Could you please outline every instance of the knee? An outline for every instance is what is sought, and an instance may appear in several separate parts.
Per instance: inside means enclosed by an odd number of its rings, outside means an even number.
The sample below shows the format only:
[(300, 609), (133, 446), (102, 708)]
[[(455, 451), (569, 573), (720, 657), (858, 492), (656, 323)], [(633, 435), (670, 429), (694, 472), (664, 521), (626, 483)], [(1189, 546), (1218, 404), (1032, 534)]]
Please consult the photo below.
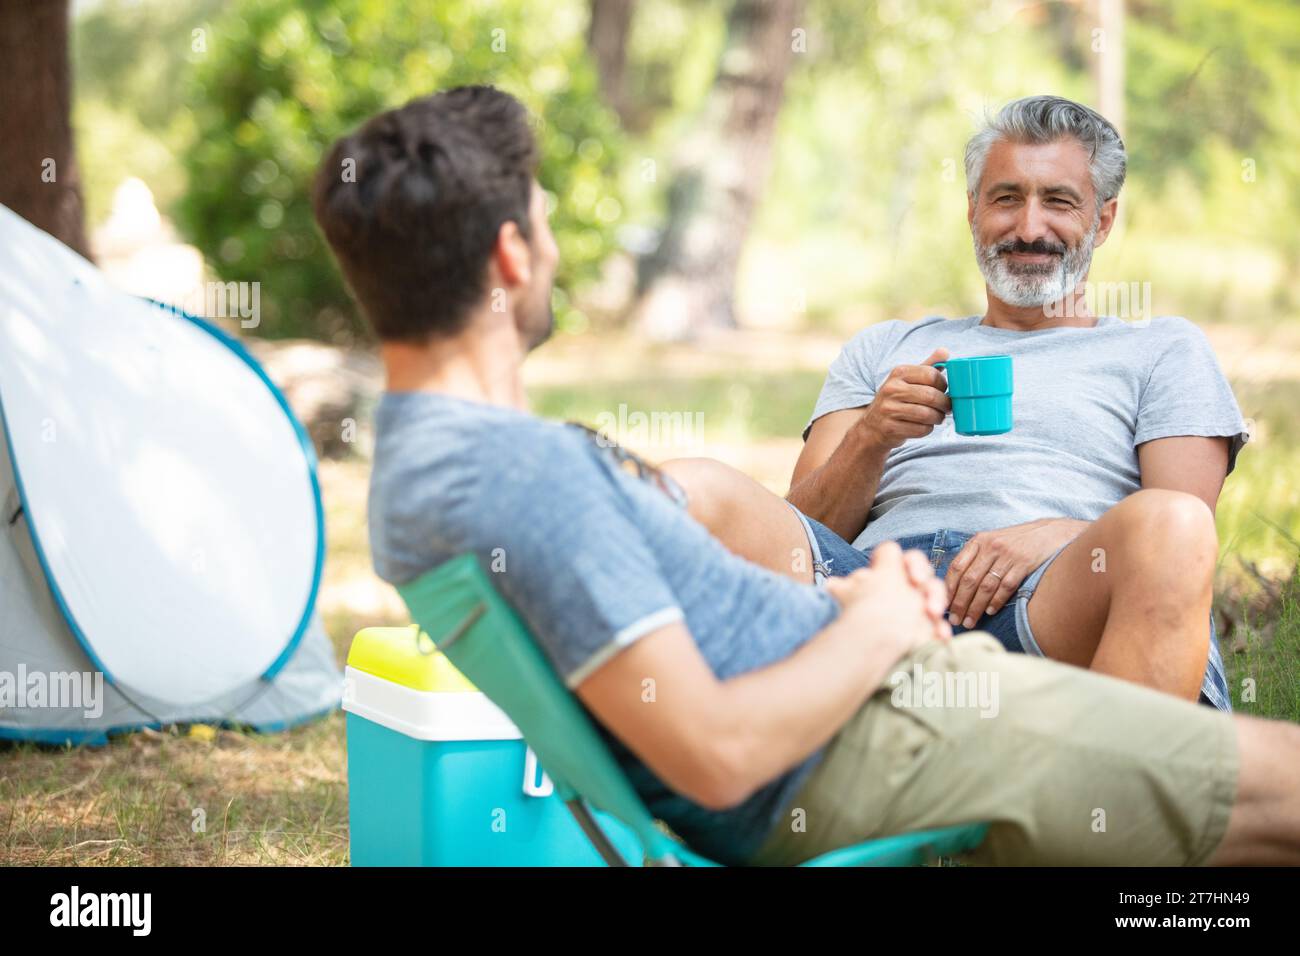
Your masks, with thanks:
[(728, 519), (727, 510), (734, 498), (731, 489), (732, 469), (721, 462), (706, 458), (679, 458), (663, 462), (659, 467), (680, 484), (686, 494), (689, 513), (702, 524), (711, 529), (723, 526)]
[(1175, 558), (1182, 569), (1190, 571), (1194, 566), (1203, 565), (1212, 573), (1213, 565), (1217, 558), (1218, 544), (1213, 513), (1203, 500), (1188, 493), (1162, 489), (1143, 489), (1130, 496), (1118, 507), (1123, 509), (1122, 527), (1129, 541), (1143, 554)]

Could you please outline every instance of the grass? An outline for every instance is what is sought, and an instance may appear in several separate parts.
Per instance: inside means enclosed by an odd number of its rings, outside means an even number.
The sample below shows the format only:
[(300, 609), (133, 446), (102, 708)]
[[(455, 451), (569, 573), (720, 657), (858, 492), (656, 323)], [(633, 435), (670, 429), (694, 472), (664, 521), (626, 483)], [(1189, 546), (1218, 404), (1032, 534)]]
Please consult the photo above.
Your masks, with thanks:
[(0, 755), (0, 859), (14, 865), (341, 865), (347, 863), (347, 807), (342, 714), (283, 734), (264, 736), (199, 726), (162, 733), (146, 731), (114, 739), (108, 747), (55, 750), (22, 743)]
[(1300, 723), (1300, 566), (1282, 589), (1277, 617), (1270, 619), (1255, 619), (1246, 611), (1242, 649), (1239, 653), (1229, 654), (1225, 661), (1234, 707), (1240, 713), (1284, 719)]
[[(129, 735), (101, 749), (52, 750), (23, 744), (0, 749), (0, 864), (170, 865), (347, 864), (346, 758), (342, 714), (324, 720), (271, 737), (202, 727)], [(783, 494), (805, 422), (837, 344), (796, 354), (788, 342), (753, 354), (751, 344), (711, 348), (706, 359), (680, 350), (614, 345), (597, 368), (589, 363), (594, 345), (561, 341), (539, 354), (530, 391), (536, 409), (546, 416), (594, 421), (603, 412), (616, 414), (620, 403), (632, 410), (702, 413), (704, 446), (686, 451), (670, 447), (637, 448), (653, 458), (702, 453), (731, 461)], [(1292, 412), (1300, 401), (1300, 382), (1234, 383), (1245, 414), (1255, 420), (1258, 435), (1225, 488), (1218, 516), (1222, 546), (1221, 587), (1238, 595), (1241, 557), (1267, 568), (1293, 568), (1297, 551), (1287, 538), (1300, 538), (1300, 502), (1294, 497), (1294, 475), (1300, 474), (1300, 422)], [(322, 464), (321, 477), (327, 512), (328, 556), (319, 610), (341, 661), (356, 630), (367, 625), (405, 623), (405, 614), (395, 596), (370, 570), (365, 515), (369, 464), (356, 460)], [(1275, 612), (1264, 618), (1246, 613), (1236, 653), (1224, 647), (1230, 687), (1239, 712), (1300, 721), (1300, 578), (1292, 577)], [(199, 809), (205, 825), (194, 827)], [(1253, 686), (1254, 700), (1242, 697)]]
[(803, 369), (789, 372), (742, 372), (706, 375), (681, 379), (650, 375), (625, 381), (536, 388), (530, 392), (537, 413), (547, 417), (595, 423), (602, 414), (617, 415), (620, 404), (631, 410), (690, 413), (702, 416), (705, 442), (737, 441), (798, 436), (803, 431), (824, 378), (824, 372)]
[(1224, 551), (1267, 564), (1274, 573), (1286, 570), (1298, 549), (1293, 540), (1300, 537), (1300, 497), (1296, 491), (1296, 476), (1300, 474), (1300, 421), (1295, 411), (1300, 405), (1300, 381), (1276, 381), (1265, 384), (1244, 383), (1234, 386), (1243, 412), (1253, 427), (1254, 436), (1240, 454), (1236, 468), (1225, 483), (1218, 510), (1218, 527)]

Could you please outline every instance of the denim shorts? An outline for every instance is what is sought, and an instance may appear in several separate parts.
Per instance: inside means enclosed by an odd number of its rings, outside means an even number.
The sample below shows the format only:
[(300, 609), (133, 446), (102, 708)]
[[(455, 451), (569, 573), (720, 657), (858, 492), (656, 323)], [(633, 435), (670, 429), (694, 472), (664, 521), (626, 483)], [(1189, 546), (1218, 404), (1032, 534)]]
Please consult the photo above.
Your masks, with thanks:
[[(1014, 598), (993, 615), (984, 614), (971, 629), (953, 625), (954, 636), (972, 629), (991, 633), (1008, 651), (1046, 657), (1033, 635), (1029, 620), (1028, 604), (1047, 569), (1063, 549), (1064, 545), (1036, 568), (1019, 587)], [(870, 552), (857, 549), (827, 527), (794, 509), (805, 527), (813, 553), (814, 581), (820, 587), (828, 576), (842, 576), (869, 564)], [(915, 549), (926, 553), (937, 577), (944, 579), (951, 561), (974, 533), (949, 530), (902, 537), (897, 542), (903, 550)], [(1232, 708), (1212, 613), (1209, 657), (1200, 697), (1201, 703), (1230, 713)]]

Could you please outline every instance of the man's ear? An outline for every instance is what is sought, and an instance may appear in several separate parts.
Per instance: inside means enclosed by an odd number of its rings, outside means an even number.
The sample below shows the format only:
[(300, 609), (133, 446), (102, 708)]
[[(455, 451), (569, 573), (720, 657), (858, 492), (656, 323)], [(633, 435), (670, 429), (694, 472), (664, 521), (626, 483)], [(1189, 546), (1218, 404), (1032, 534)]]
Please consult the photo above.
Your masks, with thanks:
[(1109, 234), (1114, 224), (1117, 213), (1117, 198), (1114, 198), (1103, 204), (1099, 217), (1097, 236), (1094, 243), (1095, 248), (1101, 246)]
[(976, 205), (976, 199), (974, 193), (968, 191), (968, 210), (967, 214), (968, 224), (973, 230), (973, 223)]
[(530, 245), (514, 221), (506, 221), (499, 229), (493, 255), (503, 282), (509, 286), (527, 286), (531, 279), (532, 255)]

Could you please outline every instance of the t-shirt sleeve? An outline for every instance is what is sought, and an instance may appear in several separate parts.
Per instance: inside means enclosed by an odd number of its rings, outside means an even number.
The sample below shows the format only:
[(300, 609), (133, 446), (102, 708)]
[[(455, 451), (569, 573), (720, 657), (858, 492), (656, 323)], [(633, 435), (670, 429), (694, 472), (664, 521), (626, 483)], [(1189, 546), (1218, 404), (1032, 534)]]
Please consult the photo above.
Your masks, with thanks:
[(865, 406), (873, 400), (876, 391), (875, 372), (876, 341), (882, 330), (879, 325), (860, 332), (845, 345), (830, 366), (813, 412), (802, 433), (805, 441), (815, 420), (835, 411)]
[(683, 613), (633, 515), (630, 502), (609, 473), (592, 457), (577, 449), (572, 455), (517, 456), (518, 467), (485, 486), (479, 507), (491, 509), (496, 519), (478, 522), (476, 548), (494, 583), (524, 620), (568, 687), (574, 688), (623, 649), (657, 629), (683, 619)]
[(1230, 386), (1204, 333), (1190, 321), (1179, 318), (1166, 320), (1171, 323), (1166, 343), (1158, 351), (1140, 398), (1134, 442), (1135, 446), (1160, 438), (1179, 436), (1225, 437), (1229, 439), (1228, 473), (1234, 469), (1238, 453), (1248, 439), (1247, 428)]

